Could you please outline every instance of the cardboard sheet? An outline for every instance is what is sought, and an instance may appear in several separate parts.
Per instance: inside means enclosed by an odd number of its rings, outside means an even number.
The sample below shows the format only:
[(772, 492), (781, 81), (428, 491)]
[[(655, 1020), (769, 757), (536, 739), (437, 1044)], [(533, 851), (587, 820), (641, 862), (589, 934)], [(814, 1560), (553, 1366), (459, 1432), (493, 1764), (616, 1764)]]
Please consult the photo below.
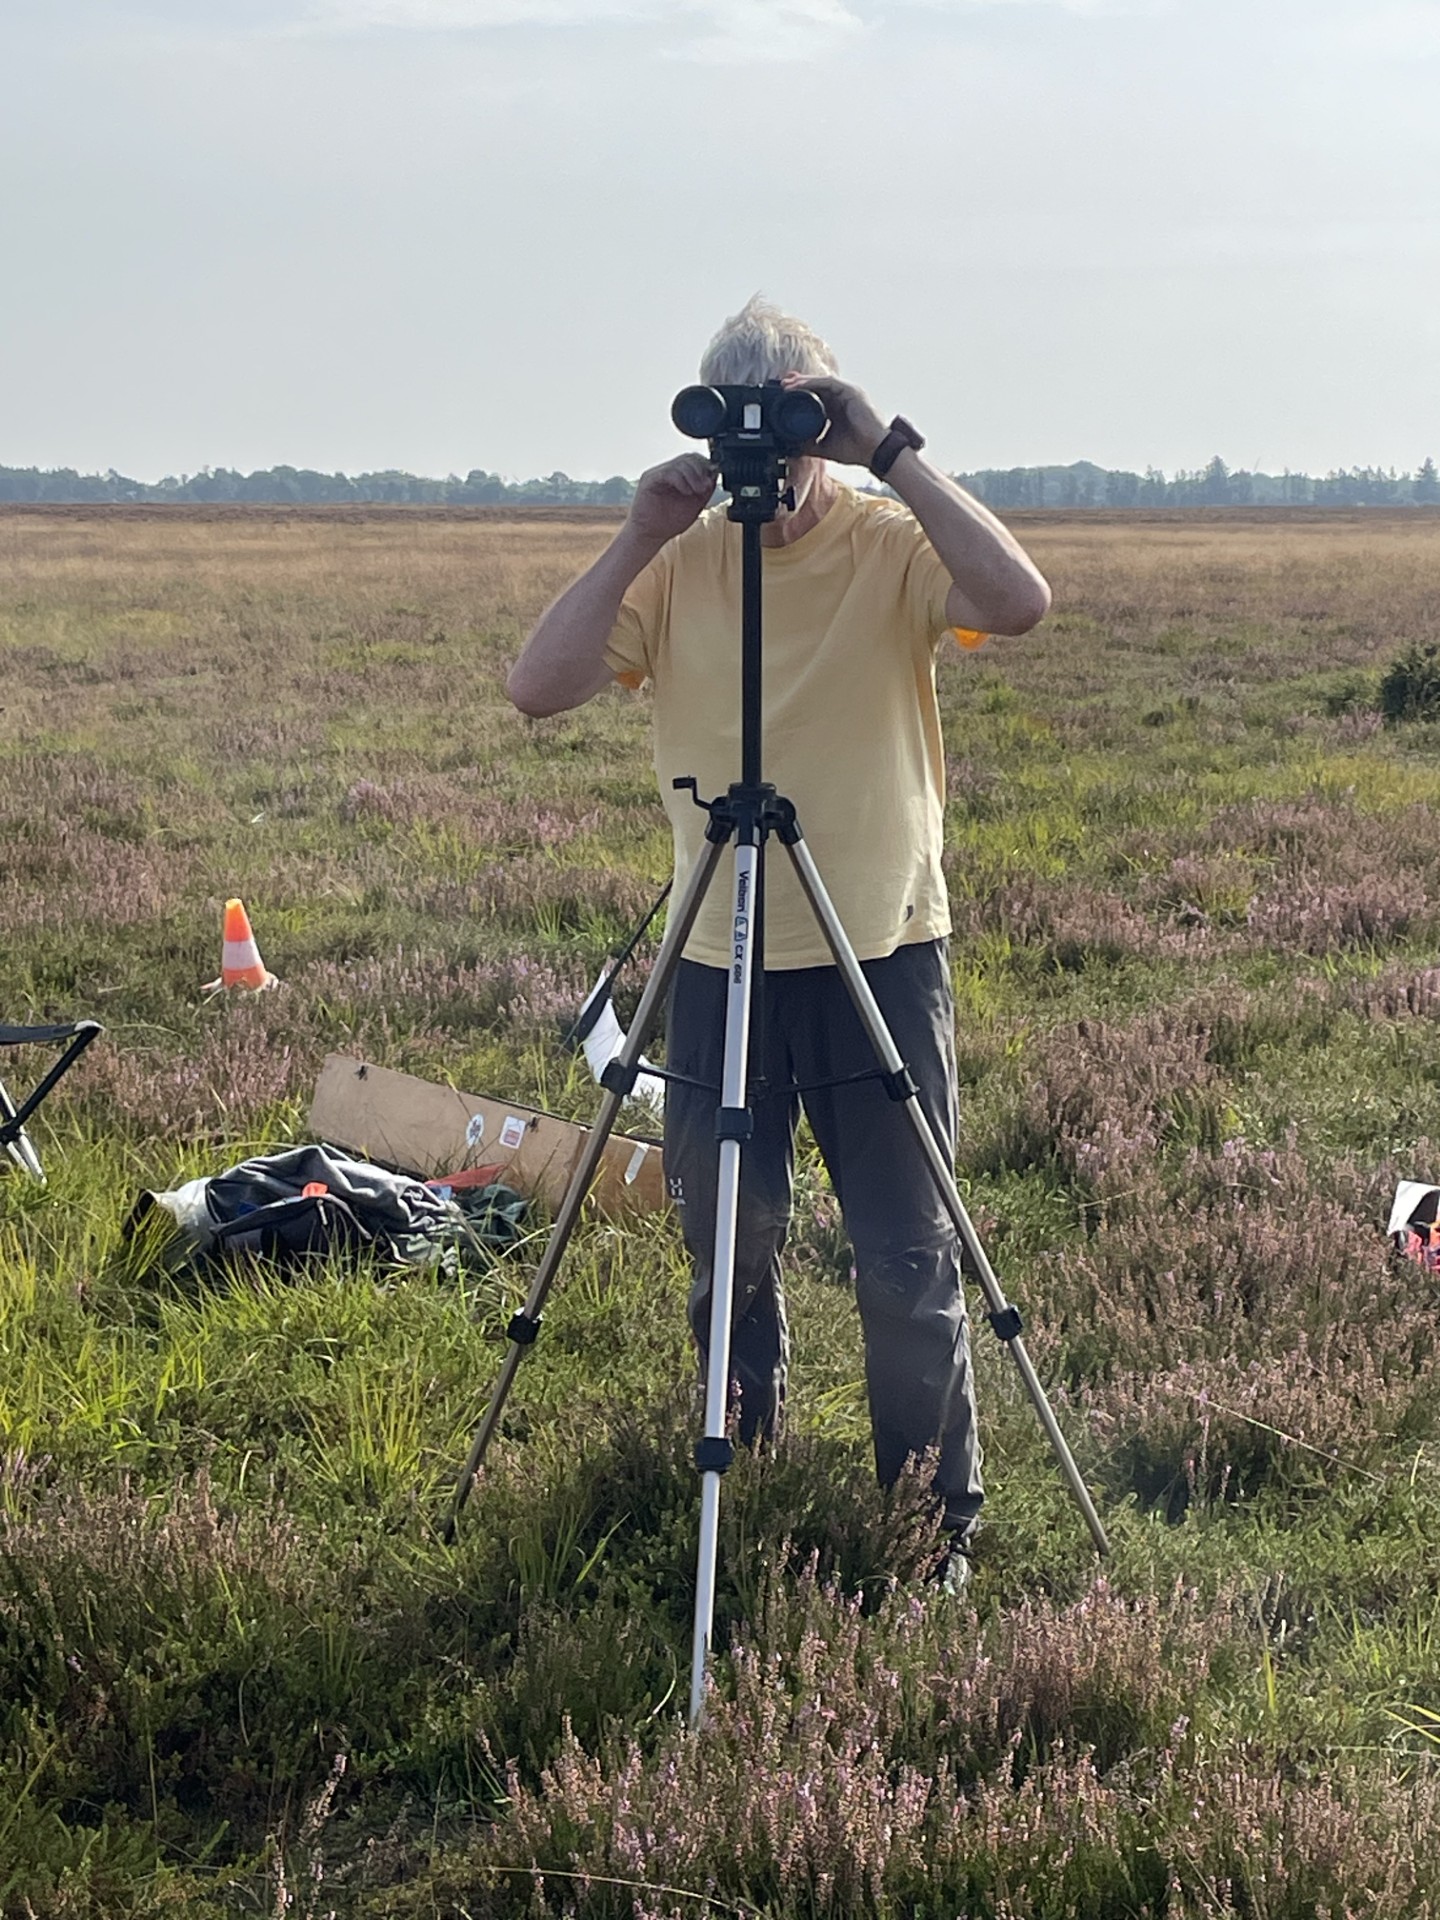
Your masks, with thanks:
[[(496, 1165), (499, 1179), (553, 1208), (561, 1201), (589, 1129), (542, 1112), (402, 1074), (338, 1054), (326, 1057), (312, 1102), (309, 1124), (316, 1138), (423, 1179), (480, 1165)], [(612, 1215), (658, 1210), (667, 1204), (660, 1143), (615, 1133), (607, 1143), (590, 1195), (595, 1205)]]

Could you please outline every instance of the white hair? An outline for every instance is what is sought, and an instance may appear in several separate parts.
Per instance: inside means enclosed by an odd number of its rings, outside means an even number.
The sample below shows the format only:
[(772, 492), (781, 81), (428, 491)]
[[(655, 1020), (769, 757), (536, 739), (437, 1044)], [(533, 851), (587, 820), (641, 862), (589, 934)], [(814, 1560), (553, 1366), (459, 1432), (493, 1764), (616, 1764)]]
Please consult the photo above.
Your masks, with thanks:
[(757, 292), (736, 315), (727, 319), (709, 344), (700, 364), (700, 381), (707, 385), (760, 385), (792, 372), (811, 377), (838, 373), (838, 362), (829, 345), (804, 322), (786, 314)]

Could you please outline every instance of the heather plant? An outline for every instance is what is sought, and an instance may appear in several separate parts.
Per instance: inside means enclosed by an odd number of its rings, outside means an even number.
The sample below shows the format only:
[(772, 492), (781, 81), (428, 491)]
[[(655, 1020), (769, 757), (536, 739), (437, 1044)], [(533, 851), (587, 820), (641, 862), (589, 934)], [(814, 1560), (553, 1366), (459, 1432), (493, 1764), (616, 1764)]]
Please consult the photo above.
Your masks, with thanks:
[(1245, 925), (1254, 892), (1254, 877), (1250, 863), (1228, 849), (1218, 854), (1199, 852), (1177, 853), (1164, 869), (1148, 877), (1142, 891), (1143, 904), (1153, 913), (1172, 920), (1182, 927), (1227, 930)]
[(995, 1169), (1032, 1170), (1068, 1184), (1081, 1218), (1091, 1225), (1154, 1212), (1166, 1204), (1160, 1159), (1163, 1148), (1183, 1140), (1217, 1140), (1225, 1118), (1224, 1085), (1210, 1058), (1213, 1031), (1234, 1014), (1217, 1002), (1196, 1001), (1117, 1024), (1086, 1018), (1048, 1034), (1037, 1074), (991, 1140), (971, 1147), (971, 1161)]
[(1298, 806), (1251, 806), (1215, 823), (1214, 831), (1269, 859), (1271, 875), (1257, 891), (1246, 919), (1251, 933), (1272, 950), (1290, 948), (1316, 955), (1350, 947), (1384, 948), (1412, 932), (1434, 935), (1432, 893), (1437, 873), (1429, 807), (1408, 806), (1371, 817), (1313, 800)]
[[(1245, 1630), (1228, 1603), (1201, 1609), (1194, 1594), (1177, 1589), (1162, 1602), (1125, 1603), (1101, 1579), (1075, 1604), (1026, 1603), (988, 1633), (972, 1614), (957, 1649), (954, 1615), (942, 1621), (913, 1595), (890, 1600), (874, 1618), (818, 1581), (811, 1566), (785, 1596), (767, 1593), (753, 1640), (734, 1650), (732, 1694), (715, 1702), (700, 1740), (673, 1732), (649, 1755), (632, 1739), (598, 1760), (570, 1733), (534, 1788), (511, 1769), (512, 1818), (477, 1855), (475, 1868), (498, 1856), (593, 1883), (578, 1912), (629, 1911), (614, 1895), (617, 1884), (699, 1888), (769, 1910), (842, 1914), (884, 1912), (927, 1887), (927, 1864), (956, 1845), (950, 1828), (994, 1791), (1001, 1823), (1012, 1821), (1014, 1800), (997, 1789), (1008, 1776), (1012, 1795), (1066, 1767), (1064, 1737), (1085, 1739), (1089, 1778), (1113, 1777), (1130, 1755), (1164, 1749), (1185, 1725), (1184, 1704), (1231, 1639)], [(957, 1897), (961, 1884), (943, 1873), (928, 1883), (928, 1898)], [(529, 1891), (510, 1882), (517, 1912)]]
[[(698, 1386), (683, 1313), (687, 1278), (669, 1217), (583, 1222), (453, 1546), (439, 1529), (546, 1227), (481, 1273), (407, 1275), (365, 1259), (204, 1282), (159, 1268), (120, 1231), (135, 1196), (306, 1137), (309, 1088), (332, 1049), (583, 1119), (596, 1088), (560, 1035), (608, 953), (655, 895), (670, 860), (640, 699), (618, 692), (553, 722), (524, 723), (504, 703), (500, 676), (534, 613), (609, 536), (604, 518), (167, 513), (0, 515), (0, 1021), (99, 1016), (107, 1031), (37, 1119), (46, 1189), (0, 1165), (0, 1915), (65, 1920), (174, 1914), (693, 1916), (1281, 1920), (1440, 1913), (1437, 1800), (1440, 1278), (1385, 1244), (1395, 1181), (1438, 1177), (1439, 778), (1424, 725), (1382, 726), (1367, 696), (1397, 649), (1435, 645), (1435, 530), (1424, 517), (1033, 519), (1024, 532), (1057, 587), (1049, 622), (942, 668), (964, 1192), (1112, 1538), (1098, 1568), (1015, 1369), (971, 1296), (989, 1501), (962, 1599), (932, 1584), (943, 1551), (923, 1460), (887, 1495), (874, 1486), (848, 1240), (812, 1143), (802, 1134), (787, 1272), (795, 1356), (781, 1441), (739, 1457), (724, 1486), (712, 1701), (698, 1736), (682, 1727), (695, 1573)], [(245, 897), (278, 991), (210, 998), (224, 898)], [(0, 1069), (18, 1087), (39, 1058), (7, 1052)]]
[(1026, 878), (1002, 888), (972, 906), (961, 897), (961, 929), (975, 937), (989, 931), (999, 933), (1014, 948), (1033, 952), (1040, 967), (1074, 973), (1136, 959), (1143, 960), (1199, 958), (1209, 943), (1201, 925), (1172, 925), (1146, 916), (1118, 894), (1071, 883)]
[(1296, 1149), (1257, 1149), (1234, 1137), (1216, 1151), (1190, 1150), (1141, 1220), (1102, 1226), (1084, 1249), (1056, 1260), (1044, 1307), (1073, 1332), (1066, 1347), (1071, 1375), (1122, 1484), (1177, 1511), (1190, 1499), (1249, 1495), (1269, 1479), (1295, 1489), (1323, 1490), (1337, 1465), (1369, 1472), (1398, 1433), (1424, 1443), (1432, 1434), (1427, 1382), (1435, 1366), (1440, 1287), (1392, 1257), (1374, 1227), (1395, 1178), (1332, 1177), (1323, 1187)]
[[(478, 1898), (496, 1914), (532, 1912), (552, 1902), (575, 1915), (680, 1915), (697, 1895), (722, 1910), (840, 1915), (950, 1909), (987, 1914), (1301, 1914), (1434, 1910), (1437, 1807), (1433, 1781), (1398, 1789), (1408, 1830), (1397, 1838), (1382, 1802), (1351, 1766), (1328, 1778), (1251, 1775), (1257, 1755), (1210, 1747), (1175, 1700), (1216, 1661), (1231, 1622), (1196, 1627), (1183, 1595), (1140, 1618), (1098, 1591), (1031, 1640), (994, 1648), (999, 1687), (967, 1688), (952, 1736), (931, 1766), (885, 1764), (906, 1705), (904, 1677), (873, 1651), (857, 1660), (853, 1622), (828, 1620), (778, 1657), (745, 1647), (736, 1653), (734, 1698), (717, 1703), (699, 1740), (673, 1735), (648, 1757), (635, 1743), (600, 1760), (571, 1737), (534, 1790), (511, 1774), (512, 1817), (438, 1878), (456, 1912)], [(1072, 1677), (1097, 1675), (1118, 1655), (1127, 1683), (1150, 1674), (1147, 1709), (1176, 1713), (1126, 1759), (1031, 1744), (1021, 1723), (1002, 1731), (1044, 1664), (1040, 1687), (1053, 1705)], [(952, 1756), (971, 1712), (980, 1722), (989, 1763), (973, 1769)], [(900, 1629), (899, 1659), (917, 1654)]]

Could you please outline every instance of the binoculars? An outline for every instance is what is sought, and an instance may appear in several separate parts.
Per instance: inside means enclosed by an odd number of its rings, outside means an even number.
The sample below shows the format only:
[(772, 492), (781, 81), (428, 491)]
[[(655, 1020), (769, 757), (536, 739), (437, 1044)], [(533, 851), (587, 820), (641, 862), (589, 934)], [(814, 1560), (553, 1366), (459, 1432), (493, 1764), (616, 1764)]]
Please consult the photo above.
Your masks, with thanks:
[(787, 460), (820, 439), (830, 423), (823, 401), (811, 389), (783, 387), (778, 380), (759, 385), (691, 386), (681, 390), (672, 404), (671, 419), (683, 435), (709, 441), (712, 458), (721, 471), (722, 483), (731, 494), (730, 519), (760, 521), (772, 519), (780, 502), (791, 503), (784, 492)]

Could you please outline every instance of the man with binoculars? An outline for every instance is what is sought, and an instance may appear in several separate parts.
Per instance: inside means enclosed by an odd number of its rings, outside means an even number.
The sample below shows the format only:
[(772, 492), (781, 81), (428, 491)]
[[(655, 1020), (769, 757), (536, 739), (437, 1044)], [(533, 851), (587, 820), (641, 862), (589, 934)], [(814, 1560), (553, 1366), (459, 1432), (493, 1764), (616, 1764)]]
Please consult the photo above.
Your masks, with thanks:
[[(764, 771), (792, 802), (845, 932), (915, 1084), (930, 1128), (953, 1161), (957, 1123), (947, 894), (941, 866), (945, 769), (934, 671), (944, 649), (1033, 628), (1050, 606), (1047, 583), (1002, 523), (922, 458), (923, 438), (900, 417), (887, 425), (814, 332), (757, 297), (722, 327), (703, 358), (700, 380), (721, 389), (777, 382), (818, 395), (829, 424), (787, 461), (785, 503), (762, 528)], [(952, 1546), (946, 1580), (958, 1583), (983, 1498), (959, 1238), (903, 1115), (876, 1078), (874, 1050), (791, 867), (776, 859), (765, 868), (761, 976), (751, 1037), (750, 1131), (740, 1158), (731, 1355), (742, 1441), (772, 1439), (782, 1414), (789, 1343), (779, 1261), (790, 1218), (795, 1127), (803, 1106), (840, 1203), (853, 1251), (877, 1472), (888, 1486), (911, 1456), (938, 1448), (935, 1486)], [(653, 688), (656, 769), (674, 830), (677, 884), (689, 873), (705, 839), (705, 819), (677, 777), (717, 793), (735, 779), (740, 756), (741, 532), (712, 501), (717, 465), (690, 451), (647, 471), (617, 538), (540, 618), (510, 674), (507, 691), (520, 711), (541, 717), (581, 705), (617, 680)], [(705, 898), (676, 974), (669, 1010), (667, 1056), (666, 1167), (694, 1269), (690, 1319), (703, 1352), (708, 1336), (716, 1197), (716, 1090), (720, 1083), (732, 930), (727, 899)], [(867, 468), (896, 496), (856, 491), (836, 472)]]

